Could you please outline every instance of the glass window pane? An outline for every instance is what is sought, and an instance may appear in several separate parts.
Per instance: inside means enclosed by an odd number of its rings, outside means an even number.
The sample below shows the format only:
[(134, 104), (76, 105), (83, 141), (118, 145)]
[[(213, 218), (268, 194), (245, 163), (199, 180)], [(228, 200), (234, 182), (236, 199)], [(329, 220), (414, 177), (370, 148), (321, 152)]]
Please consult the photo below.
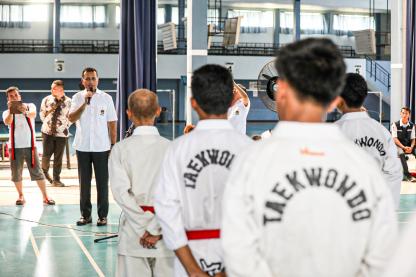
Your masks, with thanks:
[(23, 8), (23, 21), (28, 22), (47, 22), (49, 19), (49, 9), (48, 5), (41, 5), (37, 4), (39, 5), (24, 5)]
[(115, 21), (117, 25), (119, 25), (121, 21), (121, 13), (120, 6), (116, 6)]
[(94, 6), (94, 23), (106, 23), (106, 11), (105, 6)]
[(164, 24), (165, 22), (165, 8), (158, 8), (157, 11), (157, 24)]

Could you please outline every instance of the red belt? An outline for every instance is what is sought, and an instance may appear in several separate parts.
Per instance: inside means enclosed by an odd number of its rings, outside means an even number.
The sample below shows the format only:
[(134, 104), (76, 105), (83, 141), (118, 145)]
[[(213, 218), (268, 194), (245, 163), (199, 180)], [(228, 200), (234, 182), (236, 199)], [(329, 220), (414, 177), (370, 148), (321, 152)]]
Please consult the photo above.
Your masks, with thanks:
[(186, 233), (188, 240), (195, 240), (214, 239), (219, 239), (220, 237), (220, 230), (218, 229), (212, 229), (210, 230), (190, 230), (186, 231)]
[(155, 212), (154, 207), (152, 206), (140, 206), (140, 207), (144, 212), (148, 211), (154, 214)]
[[(186, 231), (186, 233), (188, 240), (195, 240), (214, 239), (219, 239), (220, 237), (220, 230), (218, 229), (212, 229), (210, 230), (190, 230)], [(148, 211), (152, 213), (156, 213), (153, 206), (140, 206), (140, 207), (144, 212)]]

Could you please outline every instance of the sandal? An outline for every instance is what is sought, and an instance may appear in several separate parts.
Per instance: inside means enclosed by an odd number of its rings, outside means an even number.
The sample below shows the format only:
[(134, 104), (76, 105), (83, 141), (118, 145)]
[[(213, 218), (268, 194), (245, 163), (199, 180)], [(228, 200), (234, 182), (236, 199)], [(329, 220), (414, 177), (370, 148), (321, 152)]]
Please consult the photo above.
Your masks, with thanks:
[(55, 201), (51, 199), (45, 199), (43, 202), (44, 204), (49, 205), (55, 205)]
[(23, 199), (20, 199), (16, 200), (16, 205), (19, 206), (24, 205), (25, 204), (25, 200)]

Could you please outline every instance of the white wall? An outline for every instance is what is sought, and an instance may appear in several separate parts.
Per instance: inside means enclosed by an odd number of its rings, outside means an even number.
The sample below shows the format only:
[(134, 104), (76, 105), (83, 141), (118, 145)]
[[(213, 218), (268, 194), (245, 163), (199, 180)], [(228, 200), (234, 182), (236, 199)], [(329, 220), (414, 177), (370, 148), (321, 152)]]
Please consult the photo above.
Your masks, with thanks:
[[(100, 78), (117, 78), (118, 72), (118, 55), (114, 54), (97, 54), (93, 55), (89, 54), (0, 54), (0, 78), (4, 79), (9, 78), (79, 78), (83, 68), (87, 66), (92, 66), (97, 68)], [(235, 79), (249, 80), (253, 80), (257, 79), (258, 73), (265, 64), (273, 59), (273, 57), (254, 57), (232, 56), (208, 56), (208, 63), (214, 63), (224, 65), (228, 62), (234, 62), (233, 73)], [(157, 62), (157, 79), (178, 79), (182, 76), (186, 75), (186, 55), (159, 55)], [(364, 59), (345, 59), (348, 72), (355, 72), (356, 66), (360, 66), (360, 72), (365, 78), (365, 68), (366, 64)], [(59, 59), (64, 61), (64, 72), (55, 72), (55, 59)], [(30, 63), (26, 62), (30, 60)]]

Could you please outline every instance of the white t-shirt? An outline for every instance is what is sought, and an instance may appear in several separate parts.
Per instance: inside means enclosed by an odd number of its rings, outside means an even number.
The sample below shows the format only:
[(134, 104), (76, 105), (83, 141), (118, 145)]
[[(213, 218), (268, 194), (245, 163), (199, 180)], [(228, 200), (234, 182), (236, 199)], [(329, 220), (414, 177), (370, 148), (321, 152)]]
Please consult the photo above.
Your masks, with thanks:
[(228, 109), (227, 117), (232, 126), (239, 132), (245, 135), (246, 133), (247, 118), (250, 108), (250, 101), (249, 101), (247, 106), (245, 106), (242, 99), (239, 99), (235, 104)]
[[(15, 117), (15, 148), (31, 148), (31, 139), (30, 128), (26, 119), (23, 114), (16, 114)], [(32, 103), (26, 103), (29, 109), (29, 112), (36, 112), (36, 106)], [(31, 118), (30, 120), (32, 127), (32, 131), (35, 139), (35, 118)], [(8, 147), (11, 148), (11, 136), (10, 138), (11, 131), (11, 127), (12, 126), (8, 125), (9, 131), (9, 136)], [(9, 114), (9, 110), (5, 110), (3, 113), (3, 123), (5, 119)]]
[[(397, 127), (394, 121), (391, 125), (391, 133), (393, 138), (397, 138), (398, 137), (397, 132)], [(411, 139), (415, 139), (415, 127), (414, 125), (411, 131)], [(405, 127), (409, 126), (409, 122), (406, 124), (403, 123), (401, 119), (400, 118), (399, 124), (401, 127)]]
[[(76, 121), (76, 132), (73, 146), (76, 150), (86, 152), (102, 152), (110, 150), (111, 145), (107, 122), (116, 121), (117, 117), (114, 105), (111, 96), (101, 90), (97, 89), (94, 95), (91, 99), (90, 104), (86, 107), (79, 120)], [(76, 111), (85, 101), (86, 89), (75, 94), (72, 99), (70, 113)]]

